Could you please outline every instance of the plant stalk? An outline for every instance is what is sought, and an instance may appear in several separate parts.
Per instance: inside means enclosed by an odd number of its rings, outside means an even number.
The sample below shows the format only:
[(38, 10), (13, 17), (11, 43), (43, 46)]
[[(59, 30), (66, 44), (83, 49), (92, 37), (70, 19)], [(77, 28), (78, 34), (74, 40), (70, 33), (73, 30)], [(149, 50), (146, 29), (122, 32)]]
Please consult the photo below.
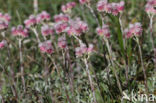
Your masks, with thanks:
[(22, 47), (21, 49), (22, 44), (22, 40), (23, 39), (19, 38), (19, 49), (20, 55), (19, 53), (20, 57), (20, 63), (21, 77), (24, 90), (25, 93), (26, 90), (25, 81), (24, 77), (24, 73), (23, 60)]
[(148, 91), (147, 80), (146, 71), (144, 67), (143, 59), (142, 54), (141, 46), (140, 46), (138, 37), (136, 37), (137, 45), (138, 43), (140, 57), (142, 70), (144, 75), (144, 80), (145, 78), (144, 83), (146, 91), (147, 96), (149, 94)]
[(119, 77), (118, 77), (115, 67), (116, 69), (113, 59), (112, 50), (111, 49), (108, 41), (105, 37), (104, 39), (106, 43), (107, 48), (109, 53), (111, 63), (113, 67), (112, 70), (116, 78), (118, 87), (120, 91), (121, 95), (123, 95), (123, 93), (120, 81), (119, 82)]
[(85, 57), (84, 61), (86, 68), (86, 70), (90, 84), (93, 95), (94, 101), (94, 103), (98, 103), (97, 102), (95, 94), (95, 90), (93, 82), (91, 76), (89, 69), (89, 66), (86, 58)]

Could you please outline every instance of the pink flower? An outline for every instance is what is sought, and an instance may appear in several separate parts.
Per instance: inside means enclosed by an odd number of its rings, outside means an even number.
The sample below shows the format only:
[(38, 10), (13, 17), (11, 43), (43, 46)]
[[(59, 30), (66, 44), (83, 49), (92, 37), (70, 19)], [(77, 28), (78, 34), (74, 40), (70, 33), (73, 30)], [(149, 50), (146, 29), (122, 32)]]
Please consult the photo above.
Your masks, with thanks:
[(65, 5), (61, 5), (63, 6), (61, 8), (64, 13), (72, 11), (70, 10), (76, 6), (76, 3), (74, 2), (70, 2)]
[(123, 1), (122, 0), (119, 4), (118, 2), (117, 9), (119, 12), (122, 12), (124, 9), (125, 2)]
[(117, 16), (119, 12), (117, 8), (118, 4), (119, 3), (111, 3), (111, 13), (116, 16), (116, 14)]
[(43, 36), (45, 36), (52, 35), (54, 32), (53, 28), (52, 28), (47, 25), (45, 25), (41, 27), (41, 31)]
[(88, 31), (88, 27), (87, 23), (84, 22), (79, 19), (81, 18), (77, 18), (74, 20), (70, 20), (69, 22), (69, 26), (66, 30), (69, 35), (75, 35), (79, 36), (83, 33), (87, 32)]
[(145, 11), (150, 14), (156, 14), (156, 9), (154, 9), (154, 6), (156, 6), (156, 0), (148, 0), (146, 6), (145, 7)]
[(7, 44), (6, 40), (2, 40), (0, 43), (0, 49), (4, 48)]
[(141, 24), (137, 22), (138, 23), (133, 24), (130, 24), (128, 29), (127, 27), (124, 32), (125, 32), (125, 37), (127, 38), (131, 38), (133, 36), (140, 36), (141, 35), (143, 30), (142, 29), (142, 25)]
[(97, 4), (97, 10), (101, 12), (111, 13), (111, 5), (107, 3), (109, 2), (106, 0), (100, 0)]
[(11, 19), (12, 18), (8, 15), (10, 14), (5, 13), (7, 14), (4, 14), (0, 13), (0, 30), (3, 30), (8, 28), (9, 23)]
[(16, 27), (13, 27), (11, 31), (12, 35), (16, 36), (27, 37), (28, 35), (28, 31), (25, 27), (24, 29), (22, 25), (18, 25), (16, 29)]
[(118, 3), (113, 3), (115, 2), (111, 3), (107, 3), (109, 2), (106, 0), (100, 0), (97, 4), (97, 10), (101, 12), (111, 13), (116, 16), (117, 15), (124, 10), (124, 7), (125, 3), (126, 2), (122, 1)]
[(8, 14), (7, 13), (5, 14), (0, 13), (0, 21), (2, 22), (9, 23), (11, 19), (11, 16)]
[(69, 25), (65, 22), (59, 22), (55, 24), (54, 27), (56, 31), (57, 34), (58, 32), (58, 34), (66, 31), (66, 30), (68, 26)]
[(78, 1), (82, 4), (84, 4), (90, 1), (91, 0), (80, 0)]
[(77, 57), (78, 55), (78, 57), (83, 55), (83, 54), (87, 53), (87, 49), (88, 49), (86, 45), (82, 43), (79, 48), (78, 46), (75, 50), (76, 54)]
[(65, 37), (59, 37), (58, 40), (58, 46), (63, 49), (66, 48), (67, 44), (66, 39)]
[(62, 14), (56, 15), (54, 16), (54, 20), (56, 23), (59, 22), (68, 22), (69, 20), (69, 16), (67, 15), (65, 15), (61, 13)]
[(37, 23), (36, 18), (34, 15), (30, 15), (28, 19), (24, 21), (25, 26), (28, 28), (30, 28), (30, 27), (35, 25)]
[(49, 21), (50, 19), (50, 14), (45, 11), (43, 11), (39, 14), (38, 14), (36, 18), (38, 24), (39, 23), (40, 23), (44, 21)]
[(110, 38), (110, 33), (109, 26), (105, 24), (103, 24), (102, 28), (98, 27), (96, 30), (98, 35), (103, 36), (107, 38)]
[(2, 22), (0, 20), (0, 30), (3, 30), (8, 28), (8, 23)]
[(79, 46), (81, 47), (78, 47), (75, 49), (76, 55), (77, 56), (79, 57), (85, 54), (89, 54), (93, 52), (94, 51), (94, 47), (93, 44), (89, 44), (89, 47), (88, 47), (84, 44), (83, 43)]
[(52, 54), (54, 51), (50, 40), (43, 42), (39, 44), (40, 51), (43, 53), (45, 53)]

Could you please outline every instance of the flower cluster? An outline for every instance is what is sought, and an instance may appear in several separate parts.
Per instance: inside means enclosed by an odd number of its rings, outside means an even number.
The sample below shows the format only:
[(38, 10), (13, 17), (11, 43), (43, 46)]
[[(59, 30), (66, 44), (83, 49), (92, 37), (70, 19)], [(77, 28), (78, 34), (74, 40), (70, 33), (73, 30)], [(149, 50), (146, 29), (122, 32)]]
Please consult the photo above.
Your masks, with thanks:
[(36, 16), (34, 15), (30, 15), (29, 18), (24, 21), (25, 26), (28, 28), (30, 28), (30, 27), (35, 25), (36, 24), (40, 23), (44, 21), (49, 21), (50, 19), (50, 14), (45, 11), (42, 11), (41, 13)]
[(41, 13), (37, 15), (36, 19), (37, 23), (40, 23), (44, 21), (49, 21), (51, 17), (50, 18), (50, 14), (45, 11), (42, 11)]
[(8, 28), (8, 24), (4, 22), (0, 22), (0, 30), (3, 30)]
[(66, 30), (69, 35), (74, 35), (79, 36), (83, 33), (87, 32), (88, 30), (88, 26), (86, 22), (85, 24), (85, 22), (80, 20), (80, 18), (76, 18), (75, 20), (70, 20), (69, 22), (69, 26)]
[(49, 54), (53, 53), (53, 48), (50, 40), (46, 40), (48, 41), (45, 41), (39, 44), (40, 51), (43, 53), (48, 53)]
[(146, 6), (145, 7), (145, 11), (150, 14), (156, 14), (156, 9), (154, 9), (154, 6), (156, 6), (156, 0), (148, 0)]
[(142, 33), (142, 29), (143, 31), (141, 23), (138, 22), (134, 24), (130, 24), (128, 28), (124, 30), (124, 34), (125, 32), (124, 36), (127, 38), (131, 38), (133, 36), (140, 36)]
[(49, 27), (51, 26), (45, 25), (41, 27), (41, 32), (43, 36), (45, 36), (52, 35), (54, 32), (53, 28)]
[(11, 19), (11, 18), (7, 13), (5, 14), (0, 13), (0, 30), (3, 30), (8, 28), (9, 23)]
[(59, 34), (63, 32), (66, 32), (67, 26), (68, 28), (68, 23), (64, 22), (59, 22), (55, 24), (54, 27), (57, 34)]
[(62, 14), (56, 15), (54, 16), (54, 20), (56, 23), (59, 22), (68, 22), (69, 20), (69, 16), (67, 15), (65, 15), (61, 13)]
[(62, 49), (66, 48), (67, 44), (66, 38), (62, 36), (63, 37), (59, 37), (58, 40), (58, 47), (62, 48)]
[(110, 33), (109, 26), (105, 24), (103, 24), (102, 28), (98, 27), (96, 30), (98, 35), (101, 36), (103, 36), (107, 38), (110, 38)]
[(28, 31), (25, 27), (24, 29), (22, 25), (18, 25), (17, 27), (13, 27), (11, 31), (12, 35), (15, 36), (27, 37), (28, 35)]
[(0, 49), (4, 48), (7, 44), (6, 40), (2, 40), (0, 43)]
[(113, 15), (117, 15), (124, 10), (124, 7), (125, 3), (126, 2), (122, 1), (118, 3), (113, 3), (115, 2), (111, 3), (107, 3), (109, 2), (106, 0), (100, 0), (97, 4), (97, 10), (101, 12), (112, 13)]
[(29, 18), (24, 21), (25, 26), (28, 28), (30, 28), (30, 27), (35, 25), (37, 23), (36, 18), (34, 15), (30, 15)]
[(89, 54), (93, 52), (94, 51), (94, 47), (93, 44), (89, 44), (88, 48), (85, 44), (82, 43), (80, 46), (81, 47), (78, 47), (75, 49), (76, 55), (77, 56), (79, 57), (85, 54)]
[(65, 31), (68, 26), (69, 16), (65, 14), (64, 14), (60, 13), (62, 14), (56, 15), (54, 17), (55, 24), (54, 27), (56, 31), (56, 33), (59, 33), (57, 34), (64, 32), (65, 32)]
[(72, 8), (73, 8), (77, 5), (76, 4), (75, 2), (70, 2), (65, 5), (61, 5), (63, 6), (61, 8), (64, 13), (70, 12)]

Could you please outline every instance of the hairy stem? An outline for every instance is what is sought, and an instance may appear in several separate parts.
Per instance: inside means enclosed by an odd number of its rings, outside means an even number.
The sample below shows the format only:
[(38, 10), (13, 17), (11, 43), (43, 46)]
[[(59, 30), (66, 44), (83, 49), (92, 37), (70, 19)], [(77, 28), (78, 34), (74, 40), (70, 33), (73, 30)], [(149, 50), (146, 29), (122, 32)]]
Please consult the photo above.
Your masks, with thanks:
[(33, 4), (34, 8), (34, 13), (37, 14), (38, 10), (38, 0), (34, 0)]
[[(154, 49), (151, 51), (154, 51), (155, 47), (154, 45), (153, 34), (153, 16), (154, 18), (153, 14), (151, 17), (150, 15), (150, 22), (149, 27), (150, 37), (152, 45), (152, 49)], [(155, 72), (156, 70), (156, 62), (154, 62)], [(154, 58), (156, 58), (156, 55), (154, 55)]]
[(120, 81), (119, 82), (119, 77), (118, 77), (115, 67), (116, 69), (113, 59), (112, 50), (111, 49), (108, 41), (105, 37), (104, 40), (106, 43), (107, 48), (109, 53), (111, 63), (113, 67), (112, 70), (114, 74), (117, 81), (117, 84), (120, 91), (121, 95), (123, 95), (123, 93)]
[(64, 90), (66, 94), (67, 99), (69, 103), (72, 103), (69, 97), (68, 92), (65, 86), (62, 78), (60, 72), (60, 70), (57, 66), (54, 60), (52, 60), (53, 63), (56, 69), (58, 74), (60, 77), (61, 83)]
[(69, 70), (70, 82), (70, 84), (72, 89), (73, 95), (74, 93), (74, 86), (73, 79), (74, 79), (73, 72), (74, 74), (71, 62), (70, 53), (69, 55), (69, 50), (68, 45), (66, 50), (67, 54), (67, 62)]
[[(8, 62), (9, 63), (11, 76), (13, 78), (9, 78), (12, 80), (13, 84), (13, 86), (11, 83), (11, 89), (13, 93), (14, 96), (17, 97), (18, 97), (17, 91), (16, 88), (16, 81), (15, 80), (13, 68), (11, 64), (12, 60), (11, 62), (11, 55), (9, 45), (7, 44), (6, 48), (7, 48)], [(5, 32), (2, 32), (2, 37), (7, 41), (5, 36)], [(4, 70), (6, 69), (1, 65), (1, 66), (3, 69)], [(10, 58), (10, 59), (9, 60), (9, 58)], [(9, 74), (8, 75), (9, 77)]]
[(89, 3), (88, 5), (86, 5), (95, 19), (96, 21), (96, 23), (98, 23), (99, 26), (99, 22), (97, 17), (94, 11), (90, 5)]
[(21, 49), (22, 43), (22, 39), (19, 38), (19, 49), (20, 55), (19, 53), (20, 57), (20, 65), (21, 77), (24, 90), (25, 93), (26, 90), (25, 84), (24, 73), (23, 60), (22, 47)]
[(41, 41), (39, 37), (39, 35), (36, 29), (37, 28), (32, 28), (32, 30), (34, 33), (37, 39), (38, 43), (42, 42)]
[(150, 33), (150, 35), (152, 46), (153, 51), (155, 47), (154, 45), (153, 36), (153, 34), (152, 36), (153, 32), (153, 16), (151, 16), (150, 19), (150, 23), (149, 27), (150, 31), (149, 29)]
[[(119, 17), (119, 21), (122, 35), (124, 47), (125, 49), (125, 40), (123, 36), (124, 36), (124, 32), (121, 16), (122, 18), (122, 14), (120, 14)], [(126, 81), (128, 84), (129, 78), (128, 77), (128, 73), (129, 67), (126, 62), (126, 56), (125, 58), (125, 64), (124, 62), (125, 66), (124, 64), (125, 68), (124, 67), (125, 71)]]
[(86, 68), (86, 70), (88, 77), (91, 88), (93, 94), (94, 102), (94, 103), (98, 103), (97, 102), (95, 94), (95, 90), (93, 82), (91, 76), (89, 69), (89, 66), (86, 58), (85, 57), (84, 61)]
[[(13, 70), (13, 66), (12, 68), (11, 62), (9, 62), (10, 64), (9, 64), (11, 68), (10, 70), (13, 84), (12, 88), (14, 96), (17, 97), (18, 97), (17, 91), (16, 88), (16, 83), (14, 75), (15, 74)], [(10, 50), (9, 46), (7, 44), (8, 57), (11, 57)]]
[(137, 45), (138, 43), (140, 57), (142, 70), (144, 75), (144, 80), (145, 78), (144, 83), (146, 91), (147, 95), (148, 94), (148, 90), (147, 81), (146, 71), (144, 67), (144, 63), (143, 60), (141, 47), (139, 43), (139, 40), (136, 36)]

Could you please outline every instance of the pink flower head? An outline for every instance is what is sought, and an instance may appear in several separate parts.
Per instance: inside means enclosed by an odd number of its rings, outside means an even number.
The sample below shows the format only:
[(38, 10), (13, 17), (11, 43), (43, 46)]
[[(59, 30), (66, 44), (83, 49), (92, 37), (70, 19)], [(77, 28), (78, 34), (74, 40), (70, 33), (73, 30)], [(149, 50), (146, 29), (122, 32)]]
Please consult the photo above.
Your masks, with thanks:
[(4, 48), (7, 44), (6, 40), (2, 40), (0, 43), (0, 49)]
[(28, 19), (24, 21), (25, 26), (28, 28), (30, 28), (30, 27), (35, 25), (37, 23), (36, 18), (34, 15), (30, 15)]
[(88, 31), (88, 24), (82, 21), (79, 21), (78, 24), (80, 29), (84, 32)]
[(0, 13), (0, 30), (3, 30), (8, 28), (9, 23), (11, 19), (12, 18), (8, 15), (10, 14), (5, 13), (7, 14), (4, 14)]
[(9, 23), (11, 19), (11, 16), (8, 14), (7, 13), (5, 14), (0, 13), (0, 21), (2, 22)]
[(111, 5), (107, 3), (109, 2), (106, 0), (100, 0), (97, 4), (97, 9), (98, 11), (103, 12), (110, 13), (111, 11)]
[(84, 4), (90, 1), (91, 0), (80, 0), (78, 1), (82, 4)]
[(67, 44), (66, 38), (64, 37), (59, 37), (58, 40), (58, 46), (63, 49), (66, 48)]
[(111, 3), (111, 13), (116, 16), (116, 14), (117, 16), (119, 12), (118, 7), (118, 3)]
[(3, 30), (8, 28), (8, 23), (2, 22), (0, 20), (0, 30)]
[(79, 36), (83, 33), (87, 32), (88, 31), (88, 27), (87, 23), (84, 22), (79, 19), (81, 18), (76, 18), (75, 20), (71, 20), (69, 21), (69, 25), (70, 25), (66, 30), (69, 35), (75, 35)]
[(61, 5), (63, 6), (61, 8), (64, 13), (72, 11), (70, 10), (76, 6), (76, 3), (74, 2), (70, 2), (65, 5)]
[(121, 12), (124, 10), (125, 2), (124, 1), (120, 1), (122, 2), (118, 3), (117, 8), (118, 11)]
[(37, 19), (36, 17), (37, 23), (39, 23), (45, 21), (49, 21), (50, 19), (50, 14), (45, 11), (42, 11), (41, 13), (37, 15)]
[(146, 6), (145, 7), (145, 11), (149, 14), (156, 14), (156, 9), (153, 7), (156, 6), (156, 0), (148, 0)]
[(97, 4), (97, 10), (101, 12), (112, 13), (113, 15), (117, 15), (124, 10), (124, 7), (125, 3), (126, 2), (122, 1), (118, 3), (113, 3), (115, 2), (111, 3), (107, 3), (109, 2), (106, 0), (100, 0)]
[(39, 44), (40, 51), (43, 53), (47, 53), (50, 54), (54, 52), (52, 45), (50, 40), (43, 42)]
[(69, 20), (69, 16), (67, 15), (65, 15), (61, 13), (62, 14), (56, 15), (54, 17), (54, 21), (57, 22), (68, 22)]
[(86, 45), (82, 43), (82, 45), (81, 43), (79, 48), (78, 46), (75, 50), (76, 54), (77, 57), (78, 55), (78, 57), (83, 55), (83, 54), (87, 53), (87, 49), (88, 49)]
[(75, 50), (76, 54), (76, 56), (81, 56), (85, 54), (89, 54), (94, 51), (94, 47), (93, 44), (89, 44), (89, 47), (88, 47), (84, 44), (83, 43), (79, 45), (81, 46), (79, 48), (78, 46)]
[(132, 24), (131, 25), (130, 23), (129, 28), (125, 29), (125, 30), (124, 33), (125, 31), (125, 36), (126, 38), (130, 38), (135, 35), (136, 36), (140, 36), (142, 33), (142, 25), (141, 24), (137, 22), (138, 23)]
[(107, 38), (110, 38), (110, 33), (109, 26), (105, 24), (101, 27), (103, 28), (98, 27), (96, 30), (98, 35), (103, 36)]
[(52, 35), (54, 32), (53, 28), (52, 28), (47, 25), (45, 25), (41, 27), (41, 31), (43, 36), (45, 36)]
[(12, 33), (12, 35), (16, 36), (27, 37), (28, 35), (28, 31), (25, 27), (24, 29), (22, 25), (18, 25), (16, 29), (16, 27), (13, 27), (11, 31)]
[(65, 22), (60, 22), (56, 23), (54, 27), (56, 31), (56, 33), (59, 33), (57, 34), (64, 32), (65, 32), (68, 26), (69, 25)]

